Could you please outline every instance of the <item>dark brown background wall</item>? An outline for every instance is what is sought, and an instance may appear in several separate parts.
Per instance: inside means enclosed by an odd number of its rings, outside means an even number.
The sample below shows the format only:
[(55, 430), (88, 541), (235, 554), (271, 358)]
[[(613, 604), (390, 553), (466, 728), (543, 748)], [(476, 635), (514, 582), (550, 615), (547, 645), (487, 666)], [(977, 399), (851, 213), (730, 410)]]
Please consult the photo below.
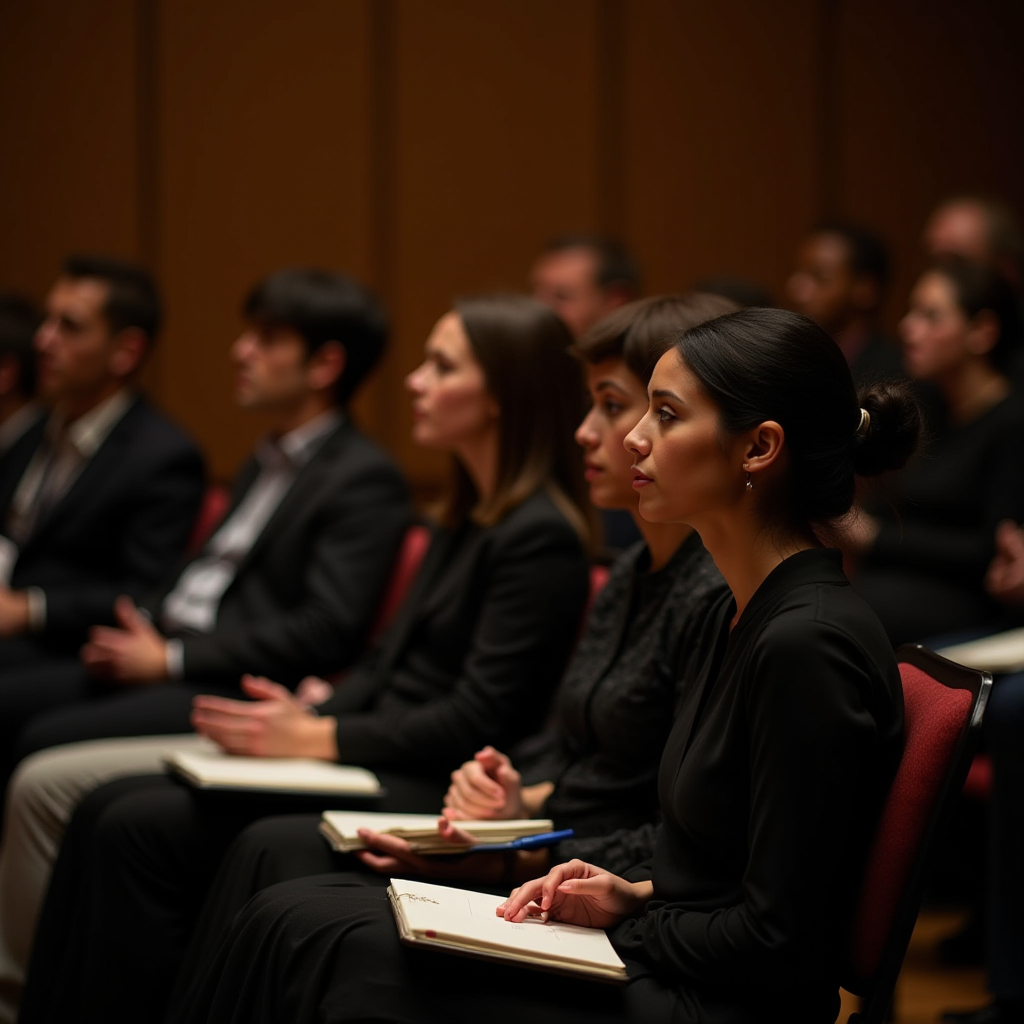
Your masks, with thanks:
[(918, 242), (924, 215), (943, 195), (962, 189), (996, 191), (1024, 209), (1024, 63), (1016, 52), (1024, 33), (1024, 5), (1014, 0), (371, 0), (1, 0), (0, 22), (0, 286), (42, 296), (63, 253), (100, 249), (145, 260), (159, 273), (169, 308), (168, 328), (147, 376), (151, 393), (205, 443), (215, 475), (228, 477), (262, 426), (231, 407), (227, 347), (237, 331), (239, 298), (255, 278), (284, 263), (325, 264), (349, 270), (375, 286), (394, 312), (395, 336), (389, 359), (357, 406), (357, 415), (421, 483), (437, 478), (442, 462), (412, 448), (402, 377), (416, 362), (425, 333), (455, 295), (492, 286), (522, 286), (527, 266), (546, 236), (568, 229), (599, 229), (620, 233), (641, 258), (650, 292), (681, 288), (706, 275), (730, 271), (781, 289), (797, 239), (822, 214), (853, 217), (881, 231), (891, 244), (897, 272), (887, 314), (894, 324), (919, 263)]

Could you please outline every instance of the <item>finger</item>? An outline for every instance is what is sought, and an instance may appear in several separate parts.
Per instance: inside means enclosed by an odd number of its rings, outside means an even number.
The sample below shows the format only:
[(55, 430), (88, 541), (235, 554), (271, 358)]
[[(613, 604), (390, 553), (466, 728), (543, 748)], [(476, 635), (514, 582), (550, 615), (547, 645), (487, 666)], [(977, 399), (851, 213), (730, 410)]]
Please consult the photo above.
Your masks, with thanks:
[(130, 632), (137, 632), (142, 630), (150, 624), (138, 610), (134, 602), (130, 597), (123, 595), (115, 599), (114, 610), (116, 620), (123, 629)]
[(444, 840), (453, 844), (470, 845), (474, 845), (478, 840), (469, 832), (455, 826), (445, 817), (440, 817), (438, 824), (438, 830)]
[(503, 906), (503, 915), (506, 920), (513, 921), (521, 921), (527, 916), (525, 907), (541, 894), (544, 878), (525, 883), (513, 892)]
[(354, 852), (355, 857), (367, 867), (378, 873), (387, 874), (402, 870), (404, 865), (395, 858), (388, 856), (382, 856), (367, 850)]
[(241, 701), (210, 695), (198, 695), (193, 698), (192, 705), (193, 709), (211, 713), (235, 716), (248, 716), (252, 715), (253, 705), (249, 702)]
[(477, 764), (467, 765), (466, 770), (455, 773), (452, 779), (452, 787), (463, 802), (495, 809), (501, 807), (505, 801), (505, 792), (502, 786), (492, 778)]
[(292, 694), (284, 687), (264, 677), (257, 677), (245, 674), (242, 679), (242, 690), (249, 696), (258, 700), (292, 700)]
[(370, 829), (362, 828), (357, 830), (357, 834), (367, 848), (396, 856), (400, 856), (411, 852), (408, 842), (403, 838), (374, 831)]

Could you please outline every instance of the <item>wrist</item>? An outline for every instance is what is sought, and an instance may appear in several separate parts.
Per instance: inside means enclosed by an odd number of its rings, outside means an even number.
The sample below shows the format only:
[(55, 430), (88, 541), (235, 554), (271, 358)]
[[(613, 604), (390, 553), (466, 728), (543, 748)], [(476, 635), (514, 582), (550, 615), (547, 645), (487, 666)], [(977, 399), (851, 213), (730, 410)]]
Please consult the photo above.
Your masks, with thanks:
[(327, 761), (338, 762), (340, 758), (337, 743), (337, 719), (333, 716), (317, 717), (310, 715), (307, 724), (307, 756), (313, 757)]

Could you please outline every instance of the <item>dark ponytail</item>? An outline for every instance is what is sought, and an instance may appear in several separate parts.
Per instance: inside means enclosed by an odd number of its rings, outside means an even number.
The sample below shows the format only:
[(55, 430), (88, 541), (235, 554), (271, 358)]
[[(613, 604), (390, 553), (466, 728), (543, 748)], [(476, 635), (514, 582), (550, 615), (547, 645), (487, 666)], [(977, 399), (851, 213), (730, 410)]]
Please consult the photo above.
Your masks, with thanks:
[(678, 353), (719, 409), (723, 431), (735, 435), (769, 419), (784, 427), (790, 470), (785, 493), (766, 496), (789, 525), (813, 524), (823, 525), (846, 514), (854, 503), (855, 475), (873, 475), (902, 466), (916, 448), (921, 430), (921, 412), (910, 386), (895, 382), (871, 386), (859, 400), (843, 354), (828, 334), (809, 318), (783, 310), (752, 308), (716, 318), (689, 330), (677, 340)]

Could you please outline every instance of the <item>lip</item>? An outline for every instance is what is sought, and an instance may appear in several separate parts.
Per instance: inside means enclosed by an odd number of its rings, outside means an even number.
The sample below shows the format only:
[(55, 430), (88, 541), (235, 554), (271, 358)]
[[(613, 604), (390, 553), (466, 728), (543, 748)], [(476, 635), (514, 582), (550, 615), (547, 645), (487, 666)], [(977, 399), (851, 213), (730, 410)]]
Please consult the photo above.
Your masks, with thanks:
[(635, 467), (632, 468), (634, 478), (632, 483), (633, 489), (641, 489), (649, 484), (653, 483), (653, 479), (644, 474)]
[(588, 461), (584, 461), (584, 477), (588, 482), (593, 480), (604, 471), (602, 467)]

